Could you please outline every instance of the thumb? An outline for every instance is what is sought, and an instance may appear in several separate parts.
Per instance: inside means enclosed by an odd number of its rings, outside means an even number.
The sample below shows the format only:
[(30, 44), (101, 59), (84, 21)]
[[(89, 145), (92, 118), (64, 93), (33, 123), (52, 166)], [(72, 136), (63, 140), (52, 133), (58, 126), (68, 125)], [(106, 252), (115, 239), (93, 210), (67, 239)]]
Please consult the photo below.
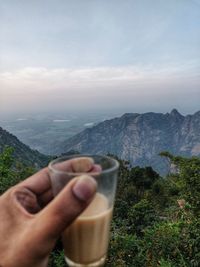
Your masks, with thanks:
[(96, 192), (97, 184), (95, 180), (91, 176), (87, 175), (84, 175), (77, 177), (70, 182), (54, 199), (51, 203), (39, 213), (36, 219), (38, 223), (38, 234), (43, 238), (48, 240), (58, 238), (60, 234), (64, 231), (66, 227), (70, 225), (76, 218), (89, 204), (93, 198)]

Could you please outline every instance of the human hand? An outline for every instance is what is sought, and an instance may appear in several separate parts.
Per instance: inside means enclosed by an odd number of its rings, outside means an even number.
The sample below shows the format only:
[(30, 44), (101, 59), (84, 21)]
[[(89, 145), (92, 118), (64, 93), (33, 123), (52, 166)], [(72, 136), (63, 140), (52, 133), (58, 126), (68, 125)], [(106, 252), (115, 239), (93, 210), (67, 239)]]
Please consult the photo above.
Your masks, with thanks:
[[(47, 167), (40, 171), (19, 184), (11, 188), (0, 197), (0, 267), (47, 267), (49, 255), (55, 245), (56, 241), (67, 226), (69, 226), (84, 209), (88, 206), (95, 194), (96, 190), (96, 182), (89, 174), (78, 177), (70, 181), (58, 195), (53, 199), (50, 180)], [(69, 168), (74, 164), (73, 160), (65, 162)], [(93, 165), (91, 169), (96, 167)]]

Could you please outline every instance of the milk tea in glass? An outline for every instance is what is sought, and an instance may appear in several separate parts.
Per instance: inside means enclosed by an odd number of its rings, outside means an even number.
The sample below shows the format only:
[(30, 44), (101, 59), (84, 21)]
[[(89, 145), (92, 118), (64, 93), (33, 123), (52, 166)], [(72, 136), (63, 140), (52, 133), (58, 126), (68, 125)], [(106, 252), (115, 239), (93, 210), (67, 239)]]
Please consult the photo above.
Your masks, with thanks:
[[(92, 176), (97, 181), (97, 192), (92, 201), (82, 214), (63, 232), (62, 239), (66, 262), (71, 267), (81, 267), (85, 266), (92, 267), (103, 266), (105, 262), (109, 243), (110, 229), (117, 182), (117, 176), (119, 164), (115, 159), (106, 156), (94, 155), (74, 155), (60, 158), (53, 161), (49, 164), (49, 170), (52, 186), (54, 196), (58, 194), (61, 189), (70, 181), (75, 178), (85, 174)], [(74, 160), (81, 163), (76, 170), (69, 170), (68, 161)], [(87, 158), (92, 159), (93, 164), (98, 167), (90, 170), (90, 166), (83, 166), (85, 161), (87, 165)]]

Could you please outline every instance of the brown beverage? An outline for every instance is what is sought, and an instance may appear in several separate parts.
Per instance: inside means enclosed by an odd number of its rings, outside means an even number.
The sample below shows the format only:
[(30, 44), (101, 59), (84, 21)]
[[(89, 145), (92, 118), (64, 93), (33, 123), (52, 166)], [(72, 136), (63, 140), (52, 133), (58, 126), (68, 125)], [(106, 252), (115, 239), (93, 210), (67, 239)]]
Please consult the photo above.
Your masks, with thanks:
[(106, 257), (107, 250), (109, 238), (110, 223), (112, 216), (112, 208), (109, 208), (108, 201), (104, 195), (97, 193), (91, 204), (89, 206), (67, 230), (66, 229), (63, 235), (63, 241), (65, 253), (66, 258), (76, 263), (83, 264), (88, 264), (96, 262)]

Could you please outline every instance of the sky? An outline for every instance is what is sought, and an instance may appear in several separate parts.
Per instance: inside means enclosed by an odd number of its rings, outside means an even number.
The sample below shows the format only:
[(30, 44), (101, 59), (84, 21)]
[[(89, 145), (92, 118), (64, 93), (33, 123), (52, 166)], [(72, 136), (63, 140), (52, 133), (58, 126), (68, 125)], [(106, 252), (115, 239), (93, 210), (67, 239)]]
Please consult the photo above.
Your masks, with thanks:
[(117, 110), (121, 112), (145, 112), (149, 111), (162, 112), (168, 112), (174, 107), (184, 114), (193, 113), (200, 109), (200, 0), (67, 0), (7, 0), (0, 2), (0, 112), (4, 114), (21, 112), (28, 113), (34, 112), (85, 111), (89, 110), (93, 112)]

